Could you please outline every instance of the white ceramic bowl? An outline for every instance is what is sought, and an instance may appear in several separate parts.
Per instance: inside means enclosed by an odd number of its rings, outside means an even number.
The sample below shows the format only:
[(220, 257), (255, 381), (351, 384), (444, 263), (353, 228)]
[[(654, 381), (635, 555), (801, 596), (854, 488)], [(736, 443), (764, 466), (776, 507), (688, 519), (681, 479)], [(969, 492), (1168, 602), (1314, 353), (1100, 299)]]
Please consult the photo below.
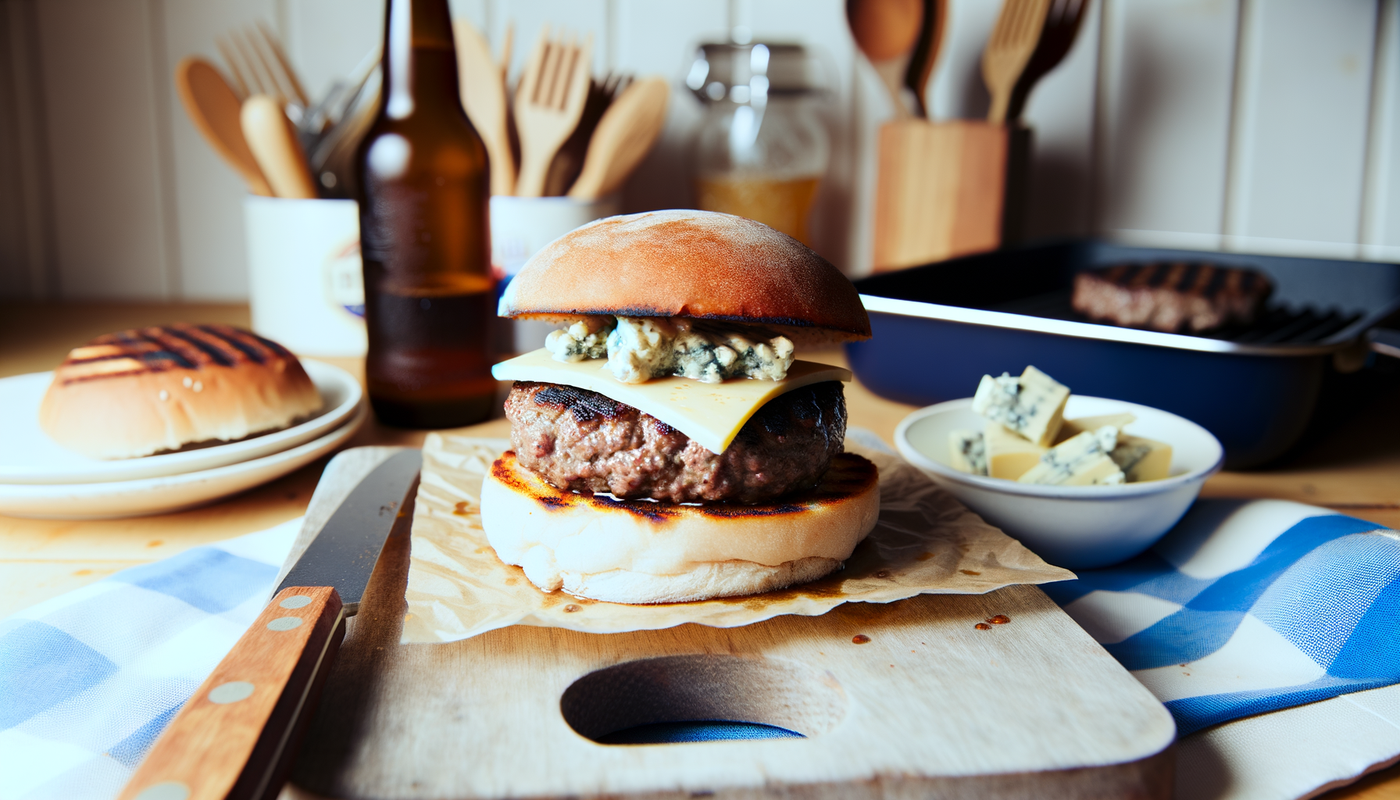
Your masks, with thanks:
[(985, 420), (971, 410), (971, 398), (945, 402), (916, 411), (904, 419), (896, 429), (895, 442), (902, 455), (975, 512), (1018, 539), (1049, 562), (1070, 569), (1087, 569), (1110, 565), (1135, 556), (1151, 546), (1181, 518), (1197, 496), (1205, 480), (1222, 467), (1223, 447), (1206, 429), (1177, 415), (1142, 405), (1094, 397), (1071, 396), (1065, 413), (1068, 418), (1127, 412), (1137, 417), (1124, 431), (1172, 445), (1170, 476), (1163, 480), (1108, 486), (1042, 486), (967, 474), (949, 466), (949, 432), (956, 429), (982, 430)]

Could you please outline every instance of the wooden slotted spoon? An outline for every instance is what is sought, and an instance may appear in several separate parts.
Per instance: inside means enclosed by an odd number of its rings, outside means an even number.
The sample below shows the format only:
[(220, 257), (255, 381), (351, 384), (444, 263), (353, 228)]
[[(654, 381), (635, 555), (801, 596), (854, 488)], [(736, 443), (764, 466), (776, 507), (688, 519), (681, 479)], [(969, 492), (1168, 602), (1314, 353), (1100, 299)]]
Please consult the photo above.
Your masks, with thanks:
[(1038, 46), (1052, 0), (1005, 0), (982, 57), (982, 73), (991, 97), (991, 105), (988, 115), (988, 121), (998, 125), (1006, 122), (1013, 93)]
[(242, 102), (220, 72), (209, 62), (199, 58), (187, 57), (177, 65), (175, 77), (178, 93), (189, 117), (220, 157), (241, 175), (253, 193), (262, 196), (274, 195), (243, 135), (240, 118)]
[(542, 30), (540, 38), (521, 77), (514, 103), (515, 118), (521, 146), (521, 164), (516, 184), (516, 195), (524, 197), (542, 196), (549, 167), (556, 153), (578, 124), (591, 82), (591, 36), (582, 43), (550, 40), (547, 27)]

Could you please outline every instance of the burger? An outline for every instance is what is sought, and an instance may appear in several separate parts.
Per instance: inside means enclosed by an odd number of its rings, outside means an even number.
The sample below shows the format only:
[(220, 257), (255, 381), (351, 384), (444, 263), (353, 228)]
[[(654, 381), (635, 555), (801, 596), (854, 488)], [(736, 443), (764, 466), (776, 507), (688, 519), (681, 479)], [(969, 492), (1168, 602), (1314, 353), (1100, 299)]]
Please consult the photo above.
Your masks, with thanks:
[(495, 366), (496, 378), (515, 381), (505, 404), (512, 449), (493, 463), (481, 492), (482, 523), (490, 543), (503, 562), (516, 565), (542, 590), (620, 603), (680, 602), (765, 592), (813, 580), (837, 570), (874, 525), (878, 514), (877, 470), (868, 460), (842, 450), (847, 419), (842, 384), (852, 376), (842, 368), (795, 359), (796, 348), (870, 338), (870, 322), (854, 288), (836, 268), (796, 240), (747, 218), (686, 209), (600, 219), (561, 237), (534, 256), (507, 288), (498, 308), (501, 316), (551, 321), (557, 326), (539, 349)]

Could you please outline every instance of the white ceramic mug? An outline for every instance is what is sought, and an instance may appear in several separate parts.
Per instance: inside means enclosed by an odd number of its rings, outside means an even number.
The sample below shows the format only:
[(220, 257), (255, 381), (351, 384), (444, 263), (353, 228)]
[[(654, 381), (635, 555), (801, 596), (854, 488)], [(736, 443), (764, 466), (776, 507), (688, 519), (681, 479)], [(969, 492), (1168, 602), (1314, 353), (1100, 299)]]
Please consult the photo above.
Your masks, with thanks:
[[(591, 221), (619, 213), (620, 203), (618, 196), (613, 195), (593, 201), (582, 201), (566, 197), (527, 198), (510, 196), (493, 196), (490, 201), (490, 222), (492, 242), (492, 267), (502, 290), (534, 254), (559, 237)], [(528, 352), (542, 347), (546, 336), (555, 326), (548, 323), (519, 320), (513, 323), (513, 352)]]
[(282, 344), (297, 354), (328, 356), (363, 356), (366, 351), (363, 276), (360, 252), (358, 206), (354, 200), (294, 200), (249, 195), (244, 202), (253, 331)]

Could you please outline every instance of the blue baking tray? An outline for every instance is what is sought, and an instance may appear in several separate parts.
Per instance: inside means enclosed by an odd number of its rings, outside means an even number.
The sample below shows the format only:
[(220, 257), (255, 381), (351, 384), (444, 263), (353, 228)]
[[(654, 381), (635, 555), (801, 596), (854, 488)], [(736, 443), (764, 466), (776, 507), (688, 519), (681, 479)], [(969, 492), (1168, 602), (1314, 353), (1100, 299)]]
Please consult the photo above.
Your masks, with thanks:
[[(1171, 411), (1205, 426), (1224, 444), (1228, 469), (1260, 466), (1286, 452), (1303, 436), (1328, 375), (1364, 368), (1371, 359), (1372, 340), (1400, 307), (1400, 265), (1382, 263), (1132, 247), (1098, 240), (1075, 240), (997, 251), (869, 277), (855, 282), (872, 320), (873, 339), (847, 345), (847, 356), (858, 380), (878, 395), (919, 406), (972, 395), (983, 374), (1019, 373), (1031, 363), (1080, 394), (1127, 400)], [(1113, 264), (1163, 260), (1199, 261), (1258, 269), (1272, 277), (1276, 288), (1261, 319), (1254, 324), (1201, 335), (1168, 334), (1092, 323), (1072, 310), (1069, 301), (1075, 272)]]

